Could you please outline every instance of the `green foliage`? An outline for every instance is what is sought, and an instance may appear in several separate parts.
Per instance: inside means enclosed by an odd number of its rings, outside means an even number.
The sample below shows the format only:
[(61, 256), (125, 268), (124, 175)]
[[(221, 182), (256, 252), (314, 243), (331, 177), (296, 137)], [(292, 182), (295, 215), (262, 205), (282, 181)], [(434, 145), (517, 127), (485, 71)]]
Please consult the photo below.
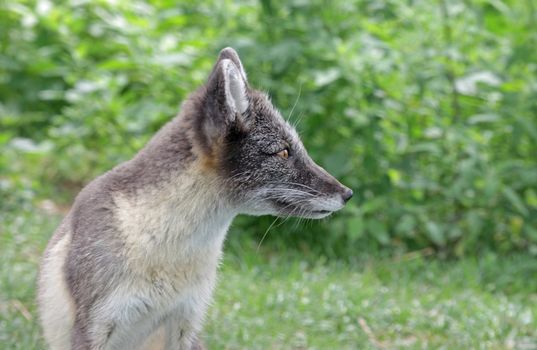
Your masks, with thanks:
[[(0, 181), (0, 193), (7, 197), (20, 190), (68, 202), (77, 189), (98, 174), (133, 155), (164, 122), (174, 115), (181, 100), (204, 81), (220, 47), (233, 46), (240, 52), (252, 84), (270, 92), (283, 114), (295, 122), (312, 157), (356, 191), (356, 197), (341, 214), (320, 223), (303, 225), (285, 223), (274, 225), (264, 243), (317, 251), (330, 255), (352, 255), (360, 251), (383, 249), (402, 251), (431, 247), (441, 254), (461, 256), (488, 248), (503, 252), (522, 250), (537, 254), (537, 40), (536, 9), (532, 1), (394, 1), (299, 1), (201, 2), (143, 1), (89, 2), (69, 1), (58, 3), (43, 1), (0, 2)], [(261, 237), (272, 221), (259, 219), (241, 218), (234, 229)]]

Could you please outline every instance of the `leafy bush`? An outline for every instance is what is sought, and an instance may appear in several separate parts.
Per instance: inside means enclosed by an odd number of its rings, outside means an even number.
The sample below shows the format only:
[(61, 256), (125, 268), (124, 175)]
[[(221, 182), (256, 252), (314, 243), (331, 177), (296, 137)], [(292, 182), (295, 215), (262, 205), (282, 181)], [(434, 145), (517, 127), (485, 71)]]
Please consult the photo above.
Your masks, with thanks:
[[(26, 177), (36, 192), (58, 198), (58, 191), (77, 189), (96, 175), (133, 155), (166, 120), (174, 115), (181, 100), (205, 80), (219, 48), (233, 45), (240, 53), (253, 85), (268, 90), (284, 115), (296, 123), (313, 158), (355, 190), (356, 197), (344, 212), (320, 224), (302, 225), (285, 224), (273, 226), (267, 241), (280, 245), (319, 250), (331, 256), (387, 247), (403, 251), (432, 247), (442, 254), (462, 255), (484, 249), (503, 251), (526, 250), (537, 254), (537, 65), (535, 11), (531, 2), (481, 0), (477, 2), (451, 1), (332, 1), (263, 1), (238, 4), (214, 1), (202, 2), (65, 2), (60, 5), (42, 1), (0, 3), (0, 143), (7, 151), (0, 155), (3, 182)], [(272, 220), (264, 218), (262, 230), (250, 217), (240, 219), (235, 230), (262, 236)]]

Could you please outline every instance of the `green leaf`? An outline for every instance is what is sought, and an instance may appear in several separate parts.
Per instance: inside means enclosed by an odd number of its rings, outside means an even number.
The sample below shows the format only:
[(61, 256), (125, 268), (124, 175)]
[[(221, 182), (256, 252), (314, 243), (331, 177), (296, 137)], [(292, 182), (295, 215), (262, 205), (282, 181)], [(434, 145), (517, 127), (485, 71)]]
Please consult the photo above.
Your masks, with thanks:
[(426, 223), (426, 231), (428, 236), (431, 240), (433, 242), (437, 245), (440, 246), (444, 246), (446, 243), (444, 232), (443, 228), (438, 224), (430, 221)]
[(518, 213), (524, 216), (528, 216), (529, 213), (522, 200), (516, 192), (514, 191), (509, 187), (503, 187), (502, 192), (506, 198), (516, 210)]

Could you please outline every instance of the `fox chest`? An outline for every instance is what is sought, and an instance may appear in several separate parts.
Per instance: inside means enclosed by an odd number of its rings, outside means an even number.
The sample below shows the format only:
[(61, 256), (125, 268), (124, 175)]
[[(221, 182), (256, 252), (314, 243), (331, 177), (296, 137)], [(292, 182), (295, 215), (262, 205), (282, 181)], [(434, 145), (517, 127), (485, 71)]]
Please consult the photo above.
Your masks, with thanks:
[(115, 325), (109, 344), (109, 349), (134, 348), (141, 343), (160, 326), (171, 326), (177, 332), (186, 332), (198, 329), (210, 302), (216, 279), (217, 264), (206, 263), (206, 267), (195, 270), (179, 269), (173, 272), (165, 271), (154, 272), (150, 278), (131, 278), (129, 283), (124, 288), (120, 288), (106, 303), (103, 309), (111, 312), (109, 320)]
[(115, 326), (110, 343), (111, 349), (129, 348), (128, 344), (135, 344), (162, 325), (172, 320), (182, 332), (186, 329), (197, 329), (210, 302), (216, 279), (217, 269), (222, 252), (222, 245), (228, 228), (233, 218), (232, 214), (206, 204), (215, 202), (215, 196), (203, 195), (182, 196), (182, 200), (168, 199), (177, 197), (177, 187), (168, 192), (130, 198), (120, 196), (115, 199), (116, 209), (115, 215), (118, 225), (118, 239), (122, 241), (124, 265), (127, 272), (118, 283), (119, 288), (108, 298), (102, 309), (105, 313), (110, 312)]

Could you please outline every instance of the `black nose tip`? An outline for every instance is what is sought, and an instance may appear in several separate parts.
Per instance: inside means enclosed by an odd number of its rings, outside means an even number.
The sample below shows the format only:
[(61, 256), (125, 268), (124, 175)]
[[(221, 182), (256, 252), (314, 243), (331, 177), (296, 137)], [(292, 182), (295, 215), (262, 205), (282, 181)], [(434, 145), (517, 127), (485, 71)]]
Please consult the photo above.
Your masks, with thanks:
[(352, 197), (353, 195), (353, 191), (351, 189), (347, 189), (344, 193), (343, 195), (343, 199), (345, 203), (349, 201)]

